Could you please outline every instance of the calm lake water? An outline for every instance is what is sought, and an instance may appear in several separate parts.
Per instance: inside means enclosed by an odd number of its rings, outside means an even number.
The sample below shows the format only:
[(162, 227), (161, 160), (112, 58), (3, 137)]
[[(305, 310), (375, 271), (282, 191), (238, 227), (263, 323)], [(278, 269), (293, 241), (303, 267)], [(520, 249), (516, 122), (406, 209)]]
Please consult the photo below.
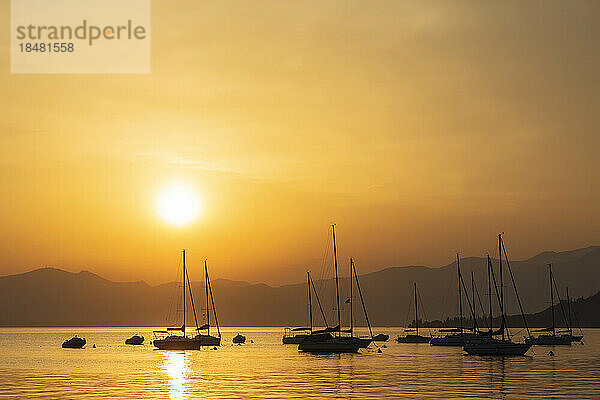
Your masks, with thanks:
[[(550, 356), (548, 347), (533, 347), (528, 356), (512, 358), (476, 357), (463, 355), (461, 348), (446, 348), (388, 342), (379, 354), (374, 346), (357, 354), (331, 355), (314, 355), (299, 353), (296, 346), (281, 344), (282, 328), (227, 328), (223, 330), (224, 345), (217, 350), (171, 352), (154, 350), (150, 342), (151, 328), (1, 328), (0, 333), (0, 398), (74, 399), (127, 398), (136, 399), (254, 398), (267, 399), (326, 399), (333, 398), (356, 399), (463, 399), (467, 398), (506, 399), (600, 399), (600, 330), (586, 329), (585, 345), (553, 348), (555, 356)], [(62, 341), (75, 334), (85, 337), (88, 344), (81, 350), (60, 348)], [(144, 335), (147, 342), (142, 346), (126, 346), (123, 340), (136, 333)], [(230, 344), (232, 338), (238, 331), (254, 342), (239, 346)], [(393, 337), (401, 332), (401, 328), (379, 328), (375, 332), (384, 332)]]

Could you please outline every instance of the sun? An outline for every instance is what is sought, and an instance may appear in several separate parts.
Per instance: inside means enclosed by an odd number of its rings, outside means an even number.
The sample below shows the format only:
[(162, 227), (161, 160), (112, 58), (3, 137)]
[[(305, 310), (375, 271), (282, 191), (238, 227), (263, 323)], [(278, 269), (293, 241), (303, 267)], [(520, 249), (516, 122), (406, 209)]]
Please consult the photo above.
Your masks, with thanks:
[(164, 220), (171, 224), (179, 226), (187, 225), (196, 219), (200, 211), (200, 199), (194, 188), (181, 182), (177, 182), (164, 187), (159, 193), (156, 200), (156, 211)]

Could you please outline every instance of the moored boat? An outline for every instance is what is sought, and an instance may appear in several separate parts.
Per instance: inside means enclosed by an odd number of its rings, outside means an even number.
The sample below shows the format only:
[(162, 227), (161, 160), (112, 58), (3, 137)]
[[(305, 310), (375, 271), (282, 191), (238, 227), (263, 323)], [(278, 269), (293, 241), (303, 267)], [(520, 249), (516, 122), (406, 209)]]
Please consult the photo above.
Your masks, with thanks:
[(329, 333), (314, 333), (303, 340), (299, 345), (298, 349), (303, 352), (320, 353), (356, 353), (361, 347), (361, 341), (359, 338), (343, 336), (334, 336)]
[(442, 337), (434, 337), (429, 341), (430, 345), (435, 346), (463, 346), (468, 343), (482, 341), (483, 339), (481, 335), (475, 333), (469, 332), (460, 332), (446, 335)]
[[(562, 345), (571, 345), (571, 339), (563, 335), (557, 335), (555, 320), (554, 301), (554, 294), (555, 284), (552, 271), (552, 265), (548, 263), (549, 279), (549, 286), (550, 294), (552, 323), (551, 327), (538, 330), (537, 332), (549, 332), (547, 333), (538, 335), (537, 337), (532, 336), (525, 339), (526, 343), (533, 345), (551, 346)], [(566, 317), (563, 309), (563, 315), (566, 323)], [(559, 298), (559, 304), (560, 302), (560, 296)]]
[(517, 343), (510, 340), (494, 339), (489, 339), (481, 341), (468, 343), (464, 345), (464, 350), (469, 355), (492, 356), (523, 356), (528, 351), (532, 344), (522, 343)]
[(238, 333), (232, 340), (232, 343), (237, 344), (241, 344), (245, 343), (246, 339), (246, 337)]
[(130, 345), (142, 345), (144, 341), (144, 337), (139, 335), (135, 335), (131, 337), (127, 339), (126, 338), (125, 344)]
[(372, 340), (374, 341), (372, 342), (385, 342), (389, 340), (389, 335), (381, 333), (380, 334), (374, 335)]
[(304, 339), (310, 335), (311, 329), (309, 328), (302, 327), (300, 328), (285, 328), (283, 337), (282, 338), (282, 344), (300, 344)]
[(412, 344), (429, 343), (431, 337), (419, 335), (419, 329), (418, 306), (418, 301), (417, 286), (416, 282), (413, 284), (414, 288), (414, 293), (415, 315), (415, 329), (406, 329), (405, 332), (416, 332), (414, 333), (407, 333), (402, 336), (398, 336), (395, 341), (402, 344)]
[[(532, 347), (531, 343), (520, 343), (512, 341), (506, 318), (505, 309), (503, 285), (503, 269), (502, 260), (504, 255), (506, 262), (506, 266), (510, 274), (511, 280), (515, 295), (528, 336), (531, 340), (532, 335), (529, 329), (515, 282), (510, 264), (502, 238), (502, 234), (498, 234), (498, 241), (499, 265), (499, 285), (497, 284), (489, 254), (487, 258), (488, 268), (489, 316), (489, 331), (480, 333), (482, 340), (467, 343), (463, 346), (463, 350), (469, 355), (492, 356), (523, 356)], [(493, 320), (492, 297), (492, 280), (501, 316), (501, 327), (497, 330), (493, 330), (492, 326)], [(500, 335), (501, 339), (493, 338)]]
[[(458, 295), (459, 327), (439, 330), (443, 333), (447, 333), (444, 336), (432, 337), (429, 343), (433, 346), (463, 346), (468, 343), (482, 340), (481, 336), (478, 333), (477, 319), (475, 313), (474, 301), (475, 295), (475, 289), (473, 273), (471, 275), (473, 305), (472, 305), (465, 287), (460, 268), (460, 258), (458, 253), (456, 254), (457, 268)], [(471, 332), (466, 331), (463, 322), (463, 307), (462, 298), (463, 290), (465, 295), (473, 321), (473, 327)]]
[(428, 337), (416, 334), (407, 334), (402, 336), (398, 336), (396, 339), (396, 343), (405, 344), (414, 344), (429, 343), (432, 337)]
[[(354, 353), (358, 352), (359, 348), (368, 346), (371, 340), (366, 344), (366, 340), (352, 336), (352, 309), (350, 312), (351, 328), (347, 331), (351, 336), (346, 336), (342, 335), (341, 324), (341, 313), (339, 291), (338, 267), (335, 228), (335, 223), (332, 227), (333, 248), (334, 262), (337, 314), (338, 325), (333, 328), (329, 328), (319, 331), (314, 331), (300, 342), (298, 346), (298, 351), (313, 353)], [(353, 262), (351, 258), (350, 264), (353, 269)]]
[(285, 328), (282, 340), (282, 344), (299, 344), (313, 332), (312, 298), (312, 292), (314, 292), (325, 326), (327, 326), (327, 320), (322, 307), (309, 271), (307, 273), (307, 280), (308, 318), (309, 326), (305, 327)]
[(547, 334), (541, 334), (536, 337), (526, 338), (525, 342), (532, 345), (546, 346), (567, 345), (571, 345), (572, 341), (571, 339), (565, 335)]
[[(219, 346), (221, 341), (220, 331), (216, 314), (210, 281), (208, 274), (206, 259), (204, 263), (205, 275), (206, 307), (206, 324), (199, 327), (191, 289), (191, 285), (187, 271), (186, 264), (186, 252), (184, 249), (182, 253), (183, 265), (182, 288), (182, 304), (183, 322), (181, 327), (168, 328), (164, 331), (153, 331), (154, 337), (153, 343), (155, 347), (161, 350), (198, 350), (203, 346)], [(190, 299), (196, 327), (196, 336), (188, 336), (186, 329), (186, 285), (189, 291)], [(210, 333), (210, 310), (212, 309), (214, 313), (218, 336), (212, 336)], [(206, 335), (199, 332), (203, 330), (207, 330)], [(172, 332), (180, 332), (180, 334), (175, 334)]]
[(73, 338), (66, 340), (62, 343), (62, 348), (70, 348), (79, 349), (84, 347), (86, 343), (86, 339), (85, 338), (81, 338), (76, 335)]

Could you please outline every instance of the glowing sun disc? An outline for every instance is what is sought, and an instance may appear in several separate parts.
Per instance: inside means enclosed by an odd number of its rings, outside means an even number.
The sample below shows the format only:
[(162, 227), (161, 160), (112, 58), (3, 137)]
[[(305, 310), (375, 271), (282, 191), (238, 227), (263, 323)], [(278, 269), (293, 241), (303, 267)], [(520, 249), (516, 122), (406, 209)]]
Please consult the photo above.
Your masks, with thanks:
[(156, 211), (164, 220), (174, 225), (182, 226), (191, 223), (198, 215), (200, 211), (200, 202), (197, 193), (190, 187), (182, 183), (177, 183), (165, 187), (159, 194), (156, 201)]

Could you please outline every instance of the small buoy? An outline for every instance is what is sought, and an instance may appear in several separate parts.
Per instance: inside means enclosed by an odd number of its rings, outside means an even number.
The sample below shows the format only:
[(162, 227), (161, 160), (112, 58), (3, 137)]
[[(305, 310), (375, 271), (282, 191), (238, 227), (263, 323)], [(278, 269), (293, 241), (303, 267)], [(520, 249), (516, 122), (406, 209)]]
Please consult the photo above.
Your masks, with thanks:
[(549, 353), (547, 353), (551, 356), (554, 356), (554, 352), (553, 351), (549, 351)]
[(253, 340), (250, 340), (250, 343), (254, 343)]
[(379, 348), (377, 352), (379, 353), (382, 353), (382, 350), (380, 349)]
[(217, 350), (217, 349), (216, 345), (214, 348), (213, 346), (213, 350)]
[(95, 348), (96, 348), (96, 345), (94, 343), (92, 347)]

